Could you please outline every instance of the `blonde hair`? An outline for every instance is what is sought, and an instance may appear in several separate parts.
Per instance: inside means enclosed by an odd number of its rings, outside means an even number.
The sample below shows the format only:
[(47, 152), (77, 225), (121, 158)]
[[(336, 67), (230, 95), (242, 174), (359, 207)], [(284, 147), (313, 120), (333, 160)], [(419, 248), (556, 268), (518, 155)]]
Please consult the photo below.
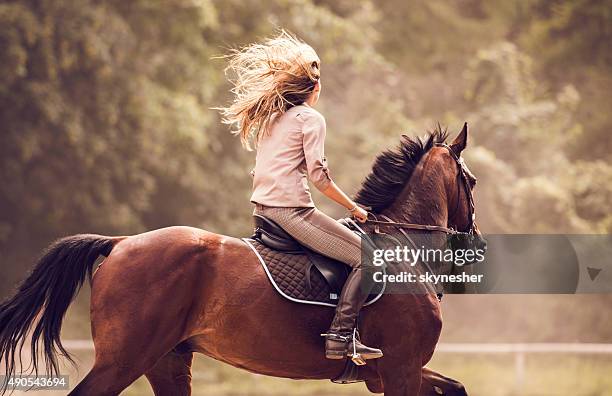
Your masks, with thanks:
[(223, 122), (236, 127), (232, 132), (240, 136), (241, 143), (248, 151), (253, 149), (252, 140), (256, 148), (264, 135), (268, 134), (274, 114), (282, 114), (290, 108), (303, 103), (311, 95), (320, 76), (320, 60), (312, 47), (283, 30), (277, 37), (267, 39), (262, 43), (251, 44), (240, 49), (235, 49), (227, 56), (229, 63), (225, 71), (227, 75), (231, 74), (235, 75), (228, 78), (233, 87), (231, 91), (234, 95), (232, 103), (227, 107), (217, 108), (223, 114)]

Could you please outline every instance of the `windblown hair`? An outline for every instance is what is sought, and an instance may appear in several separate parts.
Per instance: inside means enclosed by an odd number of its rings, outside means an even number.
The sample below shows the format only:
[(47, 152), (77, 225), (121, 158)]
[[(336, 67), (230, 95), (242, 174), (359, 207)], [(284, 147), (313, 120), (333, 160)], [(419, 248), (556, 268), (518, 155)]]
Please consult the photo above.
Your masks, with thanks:
[(218, 108), (224, 117), (223, 122), (236, 127), (232, 132), (239, 135), (243, 146), (248, 150), (253, 150), (252, 140), (255, 148), (263, 136), (268, 133), (274, 116), (282, 114), (290, 108), (303, 103), (313, 91), (316, 83), (320, 77), (320, 61), (315, 51), (307, 44), (283, 30), (277, 37), (268, 39), (261, 43), (252, 44), (240, 49), (234, 49), (227, 57), (229, 61), (226, 71), (229, 80), (233, 87), (231, 91), (234, 95), (233, 101), (228, 107)]
[(360, 189), (355, 196), (355, 201), (362, 205), (371, 207), (374, 212), (380, 212), (391, 205), (409, 181), (416, 167), (425, 154), (437, 143), (443, 143), (448, 137), (447, 131), (438, 125), (434, 131), (430, 132), (423, 138), (411, 138), (402, 134), (402, 140), (397, 148), (388, 150), (377, 156), (371, 171), (362, 184)]

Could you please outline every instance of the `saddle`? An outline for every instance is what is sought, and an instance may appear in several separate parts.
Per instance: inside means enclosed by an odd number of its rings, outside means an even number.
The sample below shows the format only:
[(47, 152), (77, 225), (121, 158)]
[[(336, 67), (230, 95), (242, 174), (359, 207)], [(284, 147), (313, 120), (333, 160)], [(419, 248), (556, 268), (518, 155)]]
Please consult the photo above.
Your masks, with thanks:
[[(300, 243), (273, 221), (261, 215), (254, 215), (255, 228), (252, 237), (242, 239), (255, 253), (273, 286), (280, 295), (293, 302), (325, 306), (335, 307), (350, 270), (348, 265), (315, 252)], [(347, 359), (343, 372), (330, 381), (337, 383), (350, 383), (362, 381), (359, 377), (359, 368), (351, 359)], [(385, 287), (384, 283), (375, 285), (364, 306), (371, 305), (381, 297)], [(360, 230), (352, 224), (352, 220), (343, 219), (339, 222), (360, 235)]]
[[(284, 297), (295, 302), (327, 306), (335, 306), (351, 269), (348, 265), (313, 251), (300, 243), (273, 221), (257, 213), (254, 217), (254, 234), (249, 238), (242, 238), (256, 254), (274, 288)], [(364, 305), (372, 304), (382, 295), (383, 287), (378, 286), (372, 292)], [(351, 220), (341, 220), (340, 222), (351, 229)]]

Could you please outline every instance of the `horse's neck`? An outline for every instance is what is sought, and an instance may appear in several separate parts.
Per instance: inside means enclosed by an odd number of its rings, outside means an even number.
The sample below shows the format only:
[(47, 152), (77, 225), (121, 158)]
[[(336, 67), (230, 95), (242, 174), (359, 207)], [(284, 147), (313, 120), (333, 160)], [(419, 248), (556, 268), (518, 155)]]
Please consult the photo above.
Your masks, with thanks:
[[(432, 183), (428, 183), (427, 188), (423, 188), (419, 185), (414, 185), (404, 189), (393, 204), (381, 213), (397, 222), (447, 227), (448, 223), (448, 207), (445, 190)], [(409, 240), (409, 248), (420, 246), (426, 246), (430, 248), (441, 248), (447, 244), (447, 235), (440, 233), (432, 233), (407, 229), (403, 230), (395, 229), (400, 241), (405, 237)], [(410, 272), (419, 275), (431, 270), (433, 265), (434, 271), (439, 271), (439, 267), (435, 266), (434, 262), (425, 266), (419, 265), (410, 267)], [(430, 286), (425, 286), (424, 292), (435, 294), (438, 291)], [(399, 300), (405, 297), (400, 295)]]
[(428, 225), (443, 226), (447, 226), (447, 221), (448, 212), (446, 196), (443, 190), (435, 188), (421, 188), (418, 185), (416, 188), (406, 189), (400, 194), (394, 203), (382, 213), (395, 221), (400, 222)]

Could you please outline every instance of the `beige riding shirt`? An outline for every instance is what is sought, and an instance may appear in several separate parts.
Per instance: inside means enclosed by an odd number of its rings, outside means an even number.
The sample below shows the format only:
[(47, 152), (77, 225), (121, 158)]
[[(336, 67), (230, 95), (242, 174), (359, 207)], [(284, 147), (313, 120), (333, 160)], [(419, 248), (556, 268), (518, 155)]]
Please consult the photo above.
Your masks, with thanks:
[(323, 116), (307, 104), (303, 104), (291, 108), (279, 117), (273, 121), (269, 134), (263, 137), (257, 147), (256, 163), (253, 173), (253, 193), (251, 197), (251, 202), (274, 207), (314, 207), (308, 184), (308, 180), (318, 189), (322, 191), (328, 187), (331, 181), (324, 152), (324, 143), (326, 132), (326, 124)]

